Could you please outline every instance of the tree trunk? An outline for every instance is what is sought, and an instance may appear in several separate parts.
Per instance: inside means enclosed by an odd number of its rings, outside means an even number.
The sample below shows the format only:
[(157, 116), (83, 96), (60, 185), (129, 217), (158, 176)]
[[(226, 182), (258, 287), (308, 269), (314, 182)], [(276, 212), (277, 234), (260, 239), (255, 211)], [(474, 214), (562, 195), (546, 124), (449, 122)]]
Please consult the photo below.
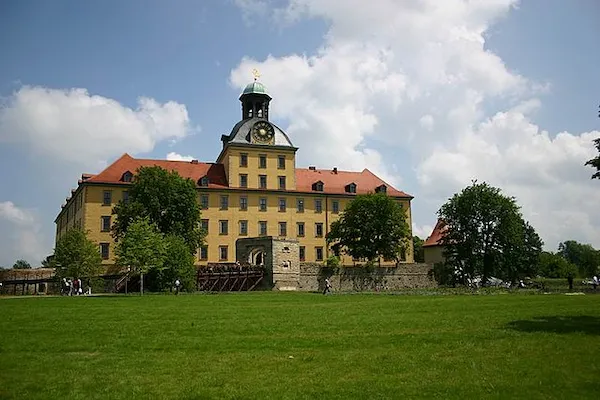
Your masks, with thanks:
[(143, 296), (144, 286), (144, 275), (142, 272), (140, 275), (140, 292), (141, 296)]

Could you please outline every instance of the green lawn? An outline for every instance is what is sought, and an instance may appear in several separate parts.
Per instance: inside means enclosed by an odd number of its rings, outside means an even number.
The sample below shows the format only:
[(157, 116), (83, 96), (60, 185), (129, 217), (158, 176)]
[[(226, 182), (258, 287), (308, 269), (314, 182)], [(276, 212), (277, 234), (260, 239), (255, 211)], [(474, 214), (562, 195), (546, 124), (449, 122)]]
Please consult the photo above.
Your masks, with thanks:
[(442, 296), (404, 296), (368, 294), (322, 296), (317, 294), (256, 292), (238, 294), (125, 297), (25, 298), (0, 298), (0, 398), (98, 399), (311, 398), (461, 398), (583, 399), (600, 397), (600, 296), (534, 295)]

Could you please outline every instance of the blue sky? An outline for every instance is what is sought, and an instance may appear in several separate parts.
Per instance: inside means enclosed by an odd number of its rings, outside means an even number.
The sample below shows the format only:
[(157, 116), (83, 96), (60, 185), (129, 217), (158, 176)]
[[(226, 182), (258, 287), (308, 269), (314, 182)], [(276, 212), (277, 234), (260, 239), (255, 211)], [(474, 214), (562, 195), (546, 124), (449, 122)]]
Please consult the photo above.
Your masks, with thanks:
[(486, 180), (517, 197), (525, 217), (536, 227), (550, 250), (565, 239), (577, 239), (600, 247), (600, 183), (589, 179), (592, 170), (581, 165), (595, 154), (590, 140), (599, 136), (598, 106), (600, 53), (596, 51), (600, 31), (600, 4), (593, 0), (565, 1), (532, 1), (497, 0), (483, 5), (454, 0), (448, 2), (379, 0), (366, 3), (357, 1), (314, 0), (134, 1), (66, 2), (10, 1), (0, 2), (0, 48), (4, 57), (0, 65), (0, 167), (3, 171), (0, 188), (0, 265), (11, 266), (18, 257), (36, 264), (53, 249), (54, 219), (62, 203), (82, 172), (97, 172), (124, 152), (150, 158), (189, 156), (211, 162), (218, 156), (220, 134), (227, 133), (240, 118), (239, 93), (256, 66), (273, 97), (272, 118), (285, 129), (299, 149), (298, 165), (352, 169), (368, 167), (399, 188), (414, 195), (413, 214), (415, 234), (427, 236), (436, 219), (435, 212), (446, 199), (474, 179)]

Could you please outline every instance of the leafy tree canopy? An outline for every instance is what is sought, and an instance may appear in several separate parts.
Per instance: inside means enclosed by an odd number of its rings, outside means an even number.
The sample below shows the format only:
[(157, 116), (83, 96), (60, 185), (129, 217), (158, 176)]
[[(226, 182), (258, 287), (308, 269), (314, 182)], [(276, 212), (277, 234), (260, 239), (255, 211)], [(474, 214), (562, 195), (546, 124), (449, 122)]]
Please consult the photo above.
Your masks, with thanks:
[(327, 240), (332, 246), (334, 253), (339, 254), (341, 250), (355, 258), (362, 258), (372, 261), (382, 257), (386, 259), (398, 259), (408, 246), (410, 238), (410, 229), (406, 221), (406, 213), (400, 204), (392, 198), (383, 193), (359, 195), (348, 204), (340, 218), (331, 224), (331, 229), (327, 236)]
[(421, 262), (421, 263), (425, 261), (424, 256), (424, 247), (423, 249), (424, 240), (420, 238), (417, 236), (413, 236), (413, 243), (414, 261), (417, 262)]
[(154, 268), (149, 271), (149, 280), (153, 290), (165, 290), (173, 287), (175, 280), (179, 280), (181, 284), (181, 288), (188, 291), (193, 291), (196, 287), (196, 281), (197, 271), (194, 265), (195, 258), (188, 250), (187, 245), (183, 239), (178, 236), (170, 235), (164, 238), (165, 246), (165, 255), (163, 264), (161, 268)]
[[(592, 179), (600, 179), (600, 142), (600, 138), (598, 138), (594, 140), (595, 145), (599, 153), (599, 155), (596, 157), (586, 162), (585, 165), (588, 166), (588, 165), (596, 169), (597, 173), (596, 171), (592, 176)], [(600, 111), (598, 116), (600, 117)]]
[(20, 259), (16, 261), (13, 266), (13, 269), (31, 269), (31, 265), (26, 260)]
[(165, 235), (174, 235), (182, 237), (188, 246), (191, 253), (195, 253), (202, 242), (204, 236), (199, 227), (201, 219), (200, 209), (197, 199), (197, 194), (194, 181), (184, 178), (174, 171), (170, 172), (157, 166), (151, 167), (142, 167), (137, 171), (130, 189), (128, 202), (121, 201), (114, 207), (113, 212), (117, 217), (112, 229), (115, 238), (121, 239), (132, 222), (139, 217), (145, 217)]
[(58, 242), (56, 246), (53, 261), (58, 277), (88, 277), (100, 275), (102, 261), (97, 244), (88, 239), (86, 233), (78, 229), (71, 229), (65, 233)]
[(116, 263), (121, 266), (130, 266), (133, 272), (142, 274), (147, 273), (150, 268), (162, 268), (166, 250), (162, 235), (158, 230), (155, 224), (151, 223), (147, 217), (135, 218), (130, 224), (126, 232), (117, 244), (115, 251), (116, 257)]
[(540, 275), (547, 278), (562, 278), (575, 277), (577, 273), (577, 266), (567, 260), (559, 254), (545, 251), (541, 253), (540, 258), (538, 273)]
[(439, 217), (447, 223), (448, 227), (442, 240), (445, 247), (445, 258), (452, 267), (461, 269), (466, 277), (482, 276), (484, 281), (493, 276), (514, 282), (520, 277), (534, 274), (541, 251), (542, 242), (532, 226), (524, 221), (514, 198), (503, 195), (500, 190), (485, 183), (478, 184), (475, 180), (472, 184), (453, 196), (438, 212)]
[[(597, 173), (596, 171), (592, 176), (592, 179), (600, 179), (600, 153), (597, 157), (590, 160), (585, 163), (586, 166), (590, 166), (596, 169)], [(600, 152), (600, 138), (594, 140), (595, 145), (598, 150), (599, 154)]]
[(599, 273), (600, 267), (600, 251), (588, 244), (583, 244), (573, 240), (569, 240), (559, 244), (558, 249), (558, 254), (562, 256), (563, 258), (577, 267), (579, 274), (583, 277), (590, 277)]
[(41, 264), (43, 268), (54, 268), (54, 255), (49, 255), (45, 257)]

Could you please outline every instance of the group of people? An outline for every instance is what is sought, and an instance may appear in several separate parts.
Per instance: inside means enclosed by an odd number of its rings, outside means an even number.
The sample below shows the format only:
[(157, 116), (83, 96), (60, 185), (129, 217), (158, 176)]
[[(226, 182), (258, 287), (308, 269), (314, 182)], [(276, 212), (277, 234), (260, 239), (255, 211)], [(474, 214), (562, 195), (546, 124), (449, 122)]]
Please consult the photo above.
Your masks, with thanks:
[[(72, 280), (69, 278), (63, 278), (61, 286), (61, 294), (64, 296), (83, 295), (84, 293), (83, 286), (82, 282), (80, 278), (75, 278)], [(89, 287), (85, 292), (86, 295), (91, 295), (91, 287)]]

